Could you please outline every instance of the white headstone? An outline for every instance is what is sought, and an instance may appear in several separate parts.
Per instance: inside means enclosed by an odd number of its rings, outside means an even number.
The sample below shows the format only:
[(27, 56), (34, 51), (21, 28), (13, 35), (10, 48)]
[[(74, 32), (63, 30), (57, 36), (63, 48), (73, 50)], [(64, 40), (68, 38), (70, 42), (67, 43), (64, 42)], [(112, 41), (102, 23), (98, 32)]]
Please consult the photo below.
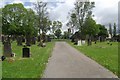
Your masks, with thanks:
[(81, 40), (78, 40), (78, 44), (76, 45), (81, 46)]
[(85, 40), (82, 40), (82, 44), (84, 45), (85, 44)]

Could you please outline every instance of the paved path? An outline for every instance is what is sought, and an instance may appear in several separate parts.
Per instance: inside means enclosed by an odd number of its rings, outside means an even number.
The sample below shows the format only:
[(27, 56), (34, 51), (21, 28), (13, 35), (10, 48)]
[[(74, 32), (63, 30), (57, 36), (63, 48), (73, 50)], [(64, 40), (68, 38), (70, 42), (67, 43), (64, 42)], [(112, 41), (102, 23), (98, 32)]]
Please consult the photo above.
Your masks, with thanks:
[(74, 48), (70, 46), (70, 45), (65, 42), (56, 42), (52, 55), (52, 56), (49, 60), (49, 64), (48, 62), (47, 67), (44, 73), (43, 79), (44, 78), (116, 78), (116, 76), (111, 72), (106, 69), (97, 63), (93, 60), (92, 60), (81, 53)]

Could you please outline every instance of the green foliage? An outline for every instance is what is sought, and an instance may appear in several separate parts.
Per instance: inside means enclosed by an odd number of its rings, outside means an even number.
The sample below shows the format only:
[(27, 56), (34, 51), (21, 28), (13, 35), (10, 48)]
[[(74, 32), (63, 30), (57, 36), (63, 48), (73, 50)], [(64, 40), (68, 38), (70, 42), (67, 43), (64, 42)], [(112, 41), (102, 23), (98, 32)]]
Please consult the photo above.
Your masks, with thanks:
[(61, 28), (62, 27), (62, 23), (59, 21), (53, 21), (52, 26), (52, 31), (54, 34), (56, 30)]
[(36, 25), (36, 16), (33, 10), (32, 9), (28, 9), (24, 8), (23, 4), (19, 3), (20, 4), (9, 4), (4, 7), (2, 11), (2, 24), (3, 22), (2, 29), (2, 33), (6, 35), (32, 35), (36, 34), (37, 30)]
[(55, 32), (55, 36), (57, 36), (58, 40), (60, 38), (62, 31), (59, 29), (58, 28)]
[(25, 35), (35, 35), (37, 31), (37, 29), (35, 25), (36, 25), (36, 23), (35, 16), (36, 18), (35, 12), (31, 9), (27, 9), (26, 15), (24, 21), (24, 25), (23, 25), (24, 27), (24, 31)]
[(89, 18), (86, 18), (86, 20), (83, 26), (82, 31), (84, 34), (92, 35), (96, 35), (99, 31), (99, 28), (96, 24), (95, 19), (94, 21), (91, 17), (87, 17)]
[(103, 36), (107, 37), (108, 36), (108, 32), (104, 25), (99, 24), (96, 26), (99, 26), (99, 30), (100, 30), (98, 34), (98, 36)]
[(2, 34), (2, 8), (0, 8), (0, 34)]
[(86, 2), (82, 2), (78, 0), (75, 2), (75, 7), (71, 15), (71, 20), (73, 25), (77, 27), (81, 32), (82, 28), (83, 24), (84, 26), (84, 22), (87, 17), (91, 17), (92, 15), (92, 10), (95, 6), (94, 7), (95, 3), (93, 2), (88, 2), (90, 1)]
[(37, 19), (36, 17), (37, 21), (37, 25), (39, 26), (37, 26), (39, 31), (39, 34), (45, 33), (49, 30), (50, 30), (51, 21), (49, 19), (47, 9), (47, 3), (40, 1), (36, 1), (38, 2), (33, 5), (35, 5), (35, 9), (37, 14)]
[(9, 4), (5, 6), (2, 10), (2, 33), (5, 34), (9, 35), (14, 34), (22, 34), (23, 32), (23, 22), (26, 12), (27, 11), (21, 3), (17, 4)]
[(65, 31), (64, 34), (63, 38), (64, 36), (64, 39), (69, 39), (69, 32)]

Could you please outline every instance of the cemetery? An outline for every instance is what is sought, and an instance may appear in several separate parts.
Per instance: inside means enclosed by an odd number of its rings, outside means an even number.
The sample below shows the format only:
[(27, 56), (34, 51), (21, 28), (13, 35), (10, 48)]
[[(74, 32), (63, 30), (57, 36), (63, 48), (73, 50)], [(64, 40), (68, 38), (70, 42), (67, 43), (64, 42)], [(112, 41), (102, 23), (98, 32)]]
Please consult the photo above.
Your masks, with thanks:
[[(97, 22), (94, 18), (94, 13), (93, 15), (92, 10), (96, 7), (95, 2), (81, 2), (78, 0), (76, 0), (74, 6), (73, 10), (68, 11), (68, 17), (66, 22), (65, 23), (59, 19), (55, 20), (51, 19), (50, 12), (48, 8), (49, 4), (46, 4), (48, 3), (42, 1), (38, 1), (32, 5), (35, 8), (26, 8), (24, 4), (20, 3), (10, 3), (5, 5), (1, 8), (0, 9), (1, 13), (0, 16), (2, 24), (0, 35), (0, 53), (2, 53), (0, 56), (1, 57), (0, 61), (2, 64), (2, 69), (1, 71), (3, 80), (7, 78), (14, 78), (17, 80), (17, 78), (23, 79), (26, 78), (47, 78), (51, 77), (56, 78), (64, 78), (62, 77), (69, 78), (91, 78), (89, 77), (96, 78), (112, 78), (110, 77), (116, 78), (120, 76), (120, 71), (119, 67), (120, 63), (119, 56), (119, 50), (120, 34), (118, 28), (117, 22), (112, 23), (108, 23), (107, 22), (108, 26), (105, 25)], [(68, 29), (64, 30), (65, 26)], [(92, 67), (96, 68), (94, 69), (90, 68)]]

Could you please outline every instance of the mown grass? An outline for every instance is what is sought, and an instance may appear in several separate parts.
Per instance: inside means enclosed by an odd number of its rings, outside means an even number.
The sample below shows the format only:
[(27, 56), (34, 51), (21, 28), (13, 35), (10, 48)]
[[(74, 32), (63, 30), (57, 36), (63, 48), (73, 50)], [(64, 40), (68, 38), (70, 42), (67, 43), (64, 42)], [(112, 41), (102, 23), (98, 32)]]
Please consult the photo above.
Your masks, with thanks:
[(9, 59), (5, 59), (7, 60), (3, 61), (2, 66), (2, 77), (5, 78), (41, 78), (45, 69), (46, 63), (48, 62), (48, 58), (51, 56), (51, 52), (53, 48), (54, 44), (54, 42), (51, 42), (47, 43), (47, 46), (43, 48), (36, 45), (32, 45), (30, 48), (31, 52), (31, 57), (29, 58), (22, 58), (22, 48), (24, 47), (20, 46), (17, 46), (15, 41), (14, 43), (13, 41), (12, 46), (13, 51), (16, 55), (17, 56), (11, 59), (14, 61), (9, 61)]
[(120, 62), (118, 65), (118, 44), (117, 42), (109, 42), (113, 44), (111, 45), (106, 43), (109, 43), (107, 42), (97, 42), (97, 44), (94, 44), (93, 42), (92, 46), (87, 46), (87, 44), (86, 44), (82, 46), (77, 46), (72, 43), (69, 41), (67, 41), (69, 44), (78, 50), (83, 53), (87, 56), (91, 58), (100, 64), (107, 68), (115, 74), (118, 75), (118, 66), (119, 64), (120, 66)]
[[(2, 77), (2, 62), (0, 60), (0, 80)], [(2, 56), (2, 43), (0, 41), (0, 56)]]

